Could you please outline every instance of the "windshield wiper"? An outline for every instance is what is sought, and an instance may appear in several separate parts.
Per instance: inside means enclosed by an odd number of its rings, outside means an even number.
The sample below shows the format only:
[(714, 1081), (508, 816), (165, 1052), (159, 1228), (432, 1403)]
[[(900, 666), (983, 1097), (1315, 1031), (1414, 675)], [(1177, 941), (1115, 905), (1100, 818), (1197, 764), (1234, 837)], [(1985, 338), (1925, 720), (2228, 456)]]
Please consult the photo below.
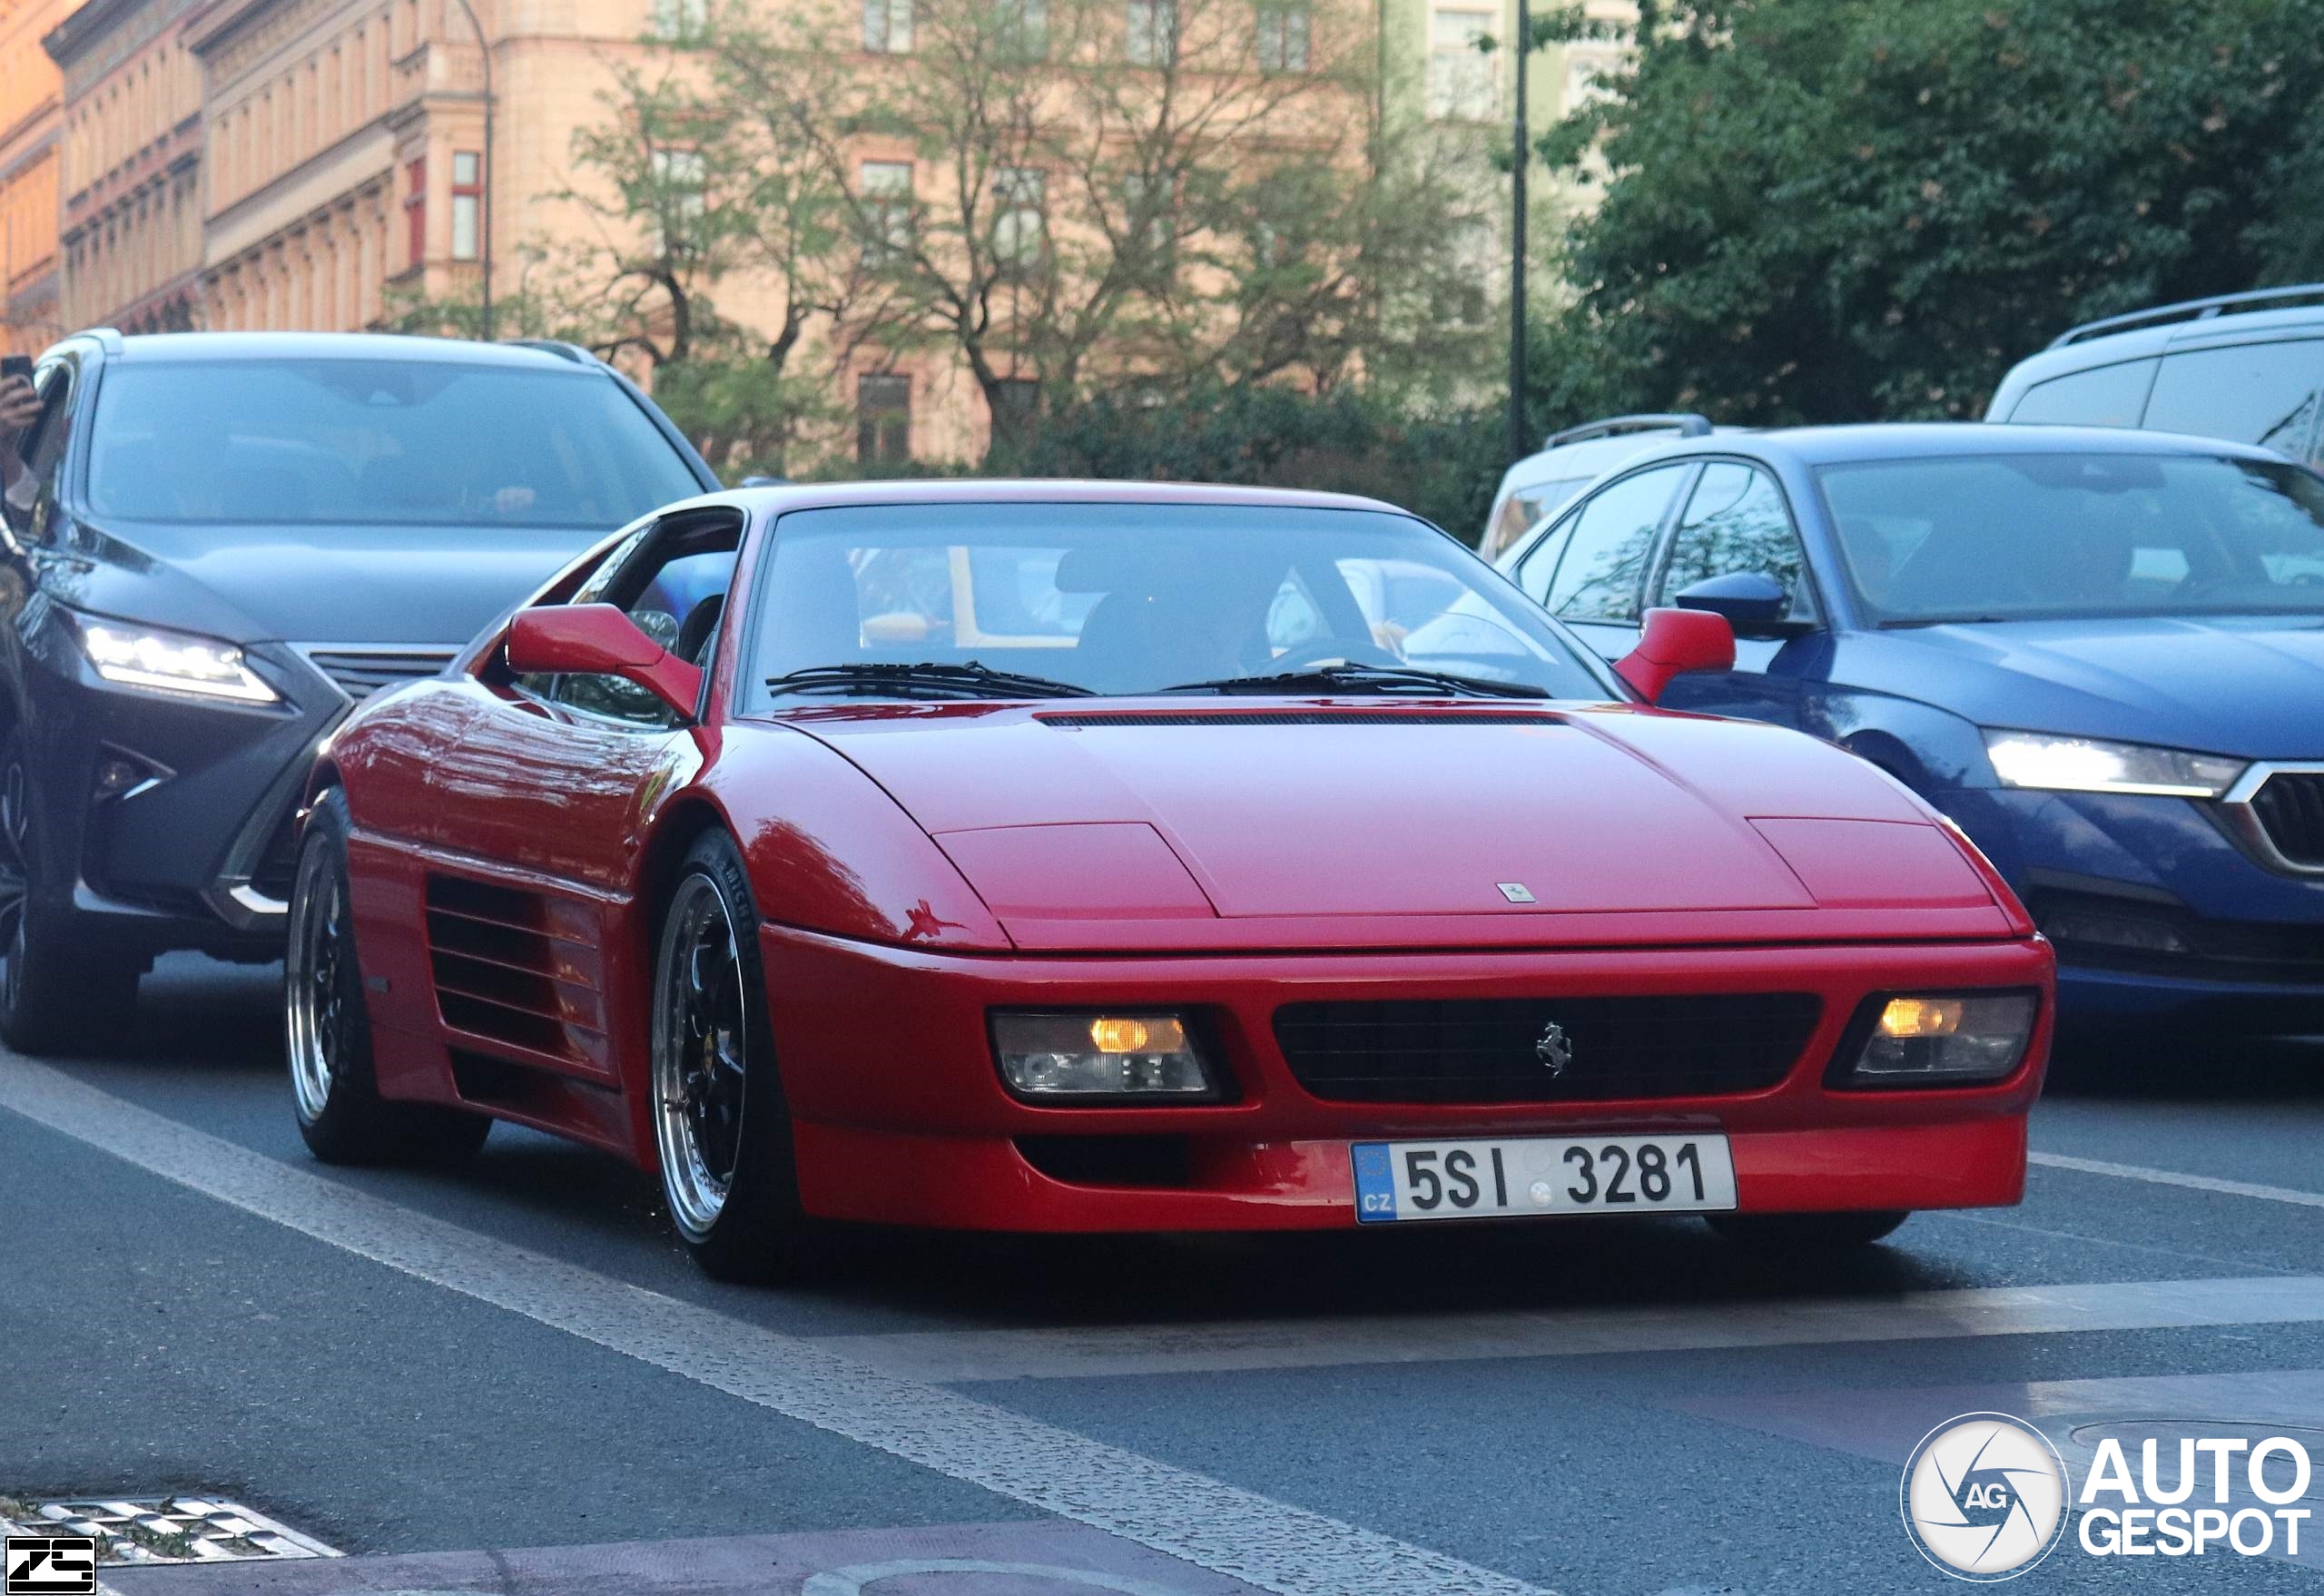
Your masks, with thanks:
[(1551, 697), (1547, 689), (1528, 684), (1504, 682), (1406, 666), (1387, 666), (1349, 663), (1273, 674), (1232, 677), (1180, 685), (1157, 690), (1166, 694), (1208, 692), (1224, 695), (1256, 695), (1306, 692), (1414, 693), (1540, 699)]
[(812, 666), (766, 679), (766, 685), (777, 694), (877, 695), (886, 696), (939, 695), (996, 698), (1040, 698), (1092, 696), (1093, 689), (1029, 675), (998, 670), (973, 660), (965, 662), (854, 663)]

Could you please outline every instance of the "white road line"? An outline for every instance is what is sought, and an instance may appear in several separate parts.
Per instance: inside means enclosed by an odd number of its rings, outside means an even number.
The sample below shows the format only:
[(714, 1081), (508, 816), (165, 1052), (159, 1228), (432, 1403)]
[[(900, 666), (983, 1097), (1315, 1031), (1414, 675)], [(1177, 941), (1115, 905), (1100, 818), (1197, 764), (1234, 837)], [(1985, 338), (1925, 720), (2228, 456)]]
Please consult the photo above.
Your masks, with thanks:
[(2201, 1176), (2174, 1171), (2031, 1150), (2027, 1155), (2029, 1164), (2204, 1191), (2262, 1199), (2303, 1207), (2324, 1208), (2324, 1193)]
[(825, 1348), (642, 1289), (401, 1207), (162, 1117), (40, 1064), (0, 1054), (0, 1107), (232, 1207), (436, 1286), (495, 1305), (677, 1375), (929, 1469), (1286, 1596), (1546, 1596), (1523, 1581), (1194, 1473), (927, 1384), (899, 1378)]
[(903, 1378), (939, 1383), (1134, 1375), (1509, 1358), (1529, 1358), (2260, 1324), (2324, 1322), (2324, 1278), (2274, 1276), (1932, 1291), (1893, 1296), (1532, 1313), (1387, 1315), (1088, 1328), (883, 1334), (817, 1338), (817, 1344)]

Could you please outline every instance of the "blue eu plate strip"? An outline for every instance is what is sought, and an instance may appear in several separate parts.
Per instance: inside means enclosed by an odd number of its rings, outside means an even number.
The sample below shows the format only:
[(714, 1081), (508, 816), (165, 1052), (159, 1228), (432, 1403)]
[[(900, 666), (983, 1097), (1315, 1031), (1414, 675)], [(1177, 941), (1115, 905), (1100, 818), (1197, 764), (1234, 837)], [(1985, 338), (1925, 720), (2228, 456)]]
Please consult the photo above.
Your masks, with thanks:
[(1392, 1221), (1398, 1217), (1390, 1148), (1387, 1144), (1353, 1144), (1352, 1148), (1358, 1219), (1363, 1222)]

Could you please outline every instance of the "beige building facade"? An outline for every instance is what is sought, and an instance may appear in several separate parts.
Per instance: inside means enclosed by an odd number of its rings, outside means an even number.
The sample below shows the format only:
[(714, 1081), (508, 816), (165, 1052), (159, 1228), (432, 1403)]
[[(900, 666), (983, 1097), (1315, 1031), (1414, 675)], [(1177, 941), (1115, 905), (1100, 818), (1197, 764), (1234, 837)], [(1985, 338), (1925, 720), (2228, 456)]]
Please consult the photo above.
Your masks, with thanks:
[[(46, 36), (64, 84), (57, 185), (64, 326), (346, 330), (381, 325), (405, 299), (474, 302), (487, 256), (497, 261), (492, 289), (504, 303), (526, 292), (526, 241), (576, 235), (587, 219), (556, 193), (571, 186), (574, 133), (602, 122), (621, 67), (649, 63), (700, 24), (704, 0), (93, 0)], [(864, 356), (836, 379), (863, 460), (973, 458), (988, 434), (987, 399), (960, 360), (926, 349)], [(1479, 54), (1477, 34), (1510, 28), (1514, 0), (1389, 0), (1376, 15), (1392, 69), (1436, 121), (1477, 123), (1480, 140), (1506, 111), (1511, 54)], [(1599, 57), (1579, 46), (1534, 60), (1536, 121), (1543, 126), (1587, 87)], [(855, 163), (859, 192), (908, 198), (923, 180), (907, 146), (865, 145)], [(909, 0), (865, 9), (862, 71), (903, 68), (910, 40), (891, 35)], [(1310, 44), (1303, 5), (1298, 36), (1259, 40), (1262, 71), (1305, 71)], [(774, 320), (772, 298), (735, 281), (721, 288), (719, 311), (746, 324)], [(1594, 0), (1598, 7), (1627, 15), (1625, 0)], [(487, 145), (487, 82), (495, 111)]]
[(199, 0), (94, 0), (47, 35), (46, 49), (63, 73), (64, 99), (59, 166), (63, 322), (66, 330), (105, 322), (133, 331), (185, 330), (196, 324), (201, 249), (202, 104), (198, 69), (183, 49), (182, 29)]
[(58, 147), (62, 122), (63, 78), (41, 44), (44, 35), (69, 15), (79, 0), (0, 0), (0, 351), (30, 354), (60, 335), (62, 318), (58, 247), (59, 204)]

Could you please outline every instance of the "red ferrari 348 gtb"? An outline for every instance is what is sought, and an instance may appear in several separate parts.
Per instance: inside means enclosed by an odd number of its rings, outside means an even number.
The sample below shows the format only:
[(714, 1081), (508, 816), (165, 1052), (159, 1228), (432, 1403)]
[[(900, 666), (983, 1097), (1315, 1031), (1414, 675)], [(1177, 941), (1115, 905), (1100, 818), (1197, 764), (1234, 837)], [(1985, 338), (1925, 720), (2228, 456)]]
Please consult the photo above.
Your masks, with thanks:
[(1464, 547), (1388, 505), (1334, 496), (1123, 485), (982, 482), (741, 490), (672, 506), (583, 557), (434, 678), (375, 696), (330, 740), (314, 770), (290, 913), (287, 1024), (300, 1128), (323, 1159), (445, 1158), (475, 1149), (496, 1117), (569, 1136), (658, 1171), (677, 1230), (707, 1269), (734, 1278), (778, 1272), (820, 1218), (1022, 1231), (1252, 1229), (1689, 1211), (1731, 1234), (1796, 1246), (1870, 1241), (1914, 1209), (2015, 1203), (2051, 1019), (2052, 955), (1995, 872), (1938, 814), (1874, 767), (1797, 732), (1657, 712), (1650, 701), (1673, 672), (1731, 665), (1733, 635), (1717, 615), (1660, 610), (1613, 675)]

